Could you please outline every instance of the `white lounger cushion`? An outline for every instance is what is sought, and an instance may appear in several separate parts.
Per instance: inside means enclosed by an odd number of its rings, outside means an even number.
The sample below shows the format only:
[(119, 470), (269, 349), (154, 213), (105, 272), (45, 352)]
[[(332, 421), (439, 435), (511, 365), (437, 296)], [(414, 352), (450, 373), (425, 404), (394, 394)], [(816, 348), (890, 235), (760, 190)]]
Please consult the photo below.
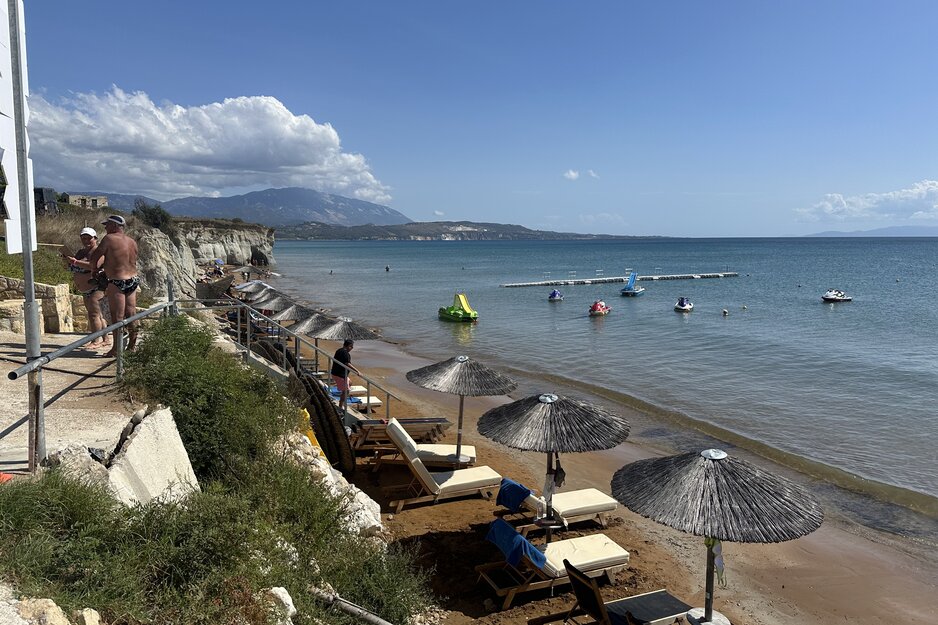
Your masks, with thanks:
[[(457, 463), (456, 452), (456, 446), (449, 444), (442, 444), (416, 443), (416, 454), (423, 462), (440, 463), (444, 463), (449, 462), (455, 464)], [(468, 445), (463, 445), (460, 450), (460, 455), (464, 457), (468, 457), (468, 460), (463, 460), (463, 463), (473, 464), (476, 460), (476, 451), (474, 446)]]
[(479, 488), (488, 486), (499, 487), (502, 476), (488, 466), (480, 466), (452, 471), (436, 472), (430, 473), (433, 480), (439, 487), (439, 494), (445, 494), (449, 492)]
[(541, 570), (550, 577), (559, 578), (567, 574), (562, 560), (567, 559), (571, 564), (585, 573), (596, 570), (614, 567), (624, 567), (628, 565), (629, 559), (629, 552), (603, 534), (594, 534), (585, 536), (562, 540), (547, 544), (542, 549), (547, 559)]
[[(591, 516), (616, 510), (619, 503), (613, 498), (594, 488), (587, 488), (574, 491), (555, 493), (552, 498), (552, 507), (557, 516), (567, 525), (569, 520), (578, 517)], [(546, 513), (546, 500), (531, 493), (523, 503), (530, 509), (535, 510), (540, 516)]]

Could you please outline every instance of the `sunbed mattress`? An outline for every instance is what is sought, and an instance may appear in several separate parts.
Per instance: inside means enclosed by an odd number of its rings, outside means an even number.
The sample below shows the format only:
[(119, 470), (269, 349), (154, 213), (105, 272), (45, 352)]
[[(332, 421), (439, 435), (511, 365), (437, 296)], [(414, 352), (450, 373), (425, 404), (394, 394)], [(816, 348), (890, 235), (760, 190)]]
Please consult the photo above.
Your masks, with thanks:
[(546, 545), (542, 548), (547, 560), (541, 570), (550, 577), (557, 578), (565, 576), (566, 571), (562, 560), (567, 559), (573, 566), (587, 574), (591, 572), (612, 567), (626, 567), (629, 561), (629, 553), (623, 548), (605, 535), (600, 533), (553, 542)]
[(487, 487), (487, 486), (498, 487), (501, 481), (501, 475), (486, 465), (453, 471), (435, 472), (430, 474), (440, 488), (440, 495), (456, 491)]
[(618, 504), (615, 499), (594, 488), (587, 488), (575, 491), (555, 493), (552, 499), (552, 506), (555, 512), (562, 518), (567, 519), (581, 516), (592, 515), (615, 510)]

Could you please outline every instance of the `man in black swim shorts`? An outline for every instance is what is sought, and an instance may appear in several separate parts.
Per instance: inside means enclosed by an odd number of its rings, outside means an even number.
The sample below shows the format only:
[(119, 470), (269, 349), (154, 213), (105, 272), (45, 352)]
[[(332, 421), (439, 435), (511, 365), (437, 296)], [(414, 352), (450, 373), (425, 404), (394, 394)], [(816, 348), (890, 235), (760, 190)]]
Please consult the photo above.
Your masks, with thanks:
[[(106, 293), (112, 317), (112, 322), (116, 323), (132, 316), (136, 313), (136, 293), (139, 283), (136, 266), (138, 249), (136, 242), (124, 233), (124, 229), (127, 224), (125, 218), (120, 215), (111, 215), (103, 223), (107, 233), (91, 257), (92, 263), (96, 263), (99, 257), (104, 257), (104, 262), (101, 268), (107, 279), (108, 284)], [(131, 324), (128, 328), (129, 338), (128, 349), (133, 349), (137, 339), (137, 327)], [(116, 355), (117, 341), (122, 340), (123, 329), (119, 329), (114, 332), (114, 347), (104, 356), (111, 357)]]

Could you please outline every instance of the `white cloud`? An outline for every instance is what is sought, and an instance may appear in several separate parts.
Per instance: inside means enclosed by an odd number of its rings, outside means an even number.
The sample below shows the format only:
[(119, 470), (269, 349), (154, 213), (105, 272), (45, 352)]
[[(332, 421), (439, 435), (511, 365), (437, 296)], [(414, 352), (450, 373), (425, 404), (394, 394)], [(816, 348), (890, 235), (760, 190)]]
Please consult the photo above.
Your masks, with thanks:
[(563, 173), (563, 177), (569, 180), (573, 181), (578, 179), (580, 175), (579, 171), (570, 169)]
[(433, 213), (435, 216), (440, 217), (444, 216), (446, 214), (442, 211), (438, 210), (434, 210)]
[(329, 123), (319, 124), (307, 115), (295, 115), (275, 98), (266, 96), (245, 96), (199, 106), (186, 107), (167, 102), (157, 106), (145, 92), (126, 93), (115, 86), (107, 94), (79, 93), (60, 103), (49, 102), (40, 95), (31, 96), (29, 134), (37, 182), (65, 191), (94, 190), (145, 194), (161, 199), (190, 195), (216, 195), (227, 189), (235, 193), (254, 188), (299, 186), (385, 204), (390, 200), (389, 188), (375, 178), (363, 155), (344, 152), (337, 132)]
[(587, 170), (587, 174), (591, 177), (599, 180), (599, 176), (594, 170), (590, 169), (591, 170)]
[(924, 180), (913, 184), (911, 188), (883, 193), (869, 193), (850, 197), (835, 193), (825, 195), (821, 201), (808, 208), (795, 209), (807, 221), (829, 221), (844, 222), (856, 220), (890, 220), (894, 221), (913, 220), (931, 220), (938, 219), (938, 181)]

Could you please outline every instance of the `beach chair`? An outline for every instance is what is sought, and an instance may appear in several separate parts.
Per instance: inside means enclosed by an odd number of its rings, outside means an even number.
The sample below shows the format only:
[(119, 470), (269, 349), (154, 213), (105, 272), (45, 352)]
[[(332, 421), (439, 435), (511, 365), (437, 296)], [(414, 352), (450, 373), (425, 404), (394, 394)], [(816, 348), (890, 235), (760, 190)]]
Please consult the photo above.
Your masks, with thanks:
[[(407, 460), (406, 465), (412, 473), (412, 480), (407, 484), (394, 488), (403, 489), (407, 492), (407, 496), (390, 502), (390, 506), (397, 514), (408, 504), (431, 502), (436, 503), (442, 500), (472, 495), (479, 495), (485, 498), (492, 498), (503, 477), (488, 466), (482, 466), (438, 472), (430, 472), (412, 448), (405, 446), (400, 449)], [(388, 429), (389, 435), (400, 441), (399, 429), (394, 428), (393, 419)]]
[(564, 564), (570, 579), (570, 583), (577, 600), (568, 611), (527, 620), (528, 625), (543, 625), (554, 622), (573, 623), (579, 625), (586, 625), (575, 618), (580, 616), (589, 616), (592, 620), (586, 622), (601, 625), (668, 625), (682, 619), (691, 607), (663, 589), (624, 598), (608, 602), (604, 602), (595, 579), (589, 577), (565, 559)]
[[(373, 411), (383, 405), (383, 401), (379, 398), (375, 396), (355, 396), (349, 395), (346, 400), (348, 405), (359, 411)], [(341, 393), (336, 390), (336, 392), (330, 392), (330, 395), (334, 401), (339, 402), (341, 398)]]
[[(615, 499), (594, 488), (587, 488), (573, 491), (554, 493), (552, 500), (552, 508), (555, 519), (561, 522), (564, 528), (573, 523), (588, 520), (595, 520), (602, 527), (606, 527), (609, 513), (617, 509), (618, 503)], [(534, 513), (536, 519), (542, 518), (546, 513), (546, 501), (528, 488), (508, 478), (503, 478), (496, 503), (515, 513), (520, 512), (524, 509)], [(525, 535), (534, 528), (535, 524), (528, 524), (517, 528)]]
[[(349, 407), (347, 412), (352, 433), (350, 439), (354, 451), (359, 454), (372, 453), (381, 450), (385, 450), (393, 446), (387, 432), (387, 421), (371, 418)], [(443, 437), (444, 433), (453, 424), (448, 420), (441, 417), (427, 417), (425, 418), (399, 418), (399, 422), (414, 440), (421, 443), (435, 443)]]
[(461, 463), (456, 456), (456, 445), (449, 444), (419, 443), (415, 441), (397, 419), (392, 418), (387, 426), (387, 433), (392, 445), (388, 448), (376, 450), (376, 457), (373, 470), (377, 471), (381, 465), (390, 463), (399, 464), (409, 462), (405, 449), (418, 458), (427, 466), (444, 466), (449, 468), (474, 465), (476, 461), (476, 451), (474, 446), (464, 444), (459, 451), (463, 459)]
[(602, 533), (556, 541), (536, 547), (503, 519), (497, 519), (490, 524), (486, 539), (498, 546), (505, 558), (504, 562), (487, 563), (476, 567), (480, 581), (484, 579), (500, 597), (504, 598), (500, 609), (508, 609), (519, 593), (561, 586), (570, 582), (566, 567), (566, 561), (572, 562), (588, 577), (604, 577), (611, 582), (615, 574), (628, 566), (630, 553)]
[[(367, 387), (359, 385), (349, 385), (349, 396), (356, 396), (367, 395), (368, 391)], [(340, 396), (340, 392), (336, 386), (334, 385), (331, 386), (325, 385), (327, 389), (330, 394), (336, 397)]]

